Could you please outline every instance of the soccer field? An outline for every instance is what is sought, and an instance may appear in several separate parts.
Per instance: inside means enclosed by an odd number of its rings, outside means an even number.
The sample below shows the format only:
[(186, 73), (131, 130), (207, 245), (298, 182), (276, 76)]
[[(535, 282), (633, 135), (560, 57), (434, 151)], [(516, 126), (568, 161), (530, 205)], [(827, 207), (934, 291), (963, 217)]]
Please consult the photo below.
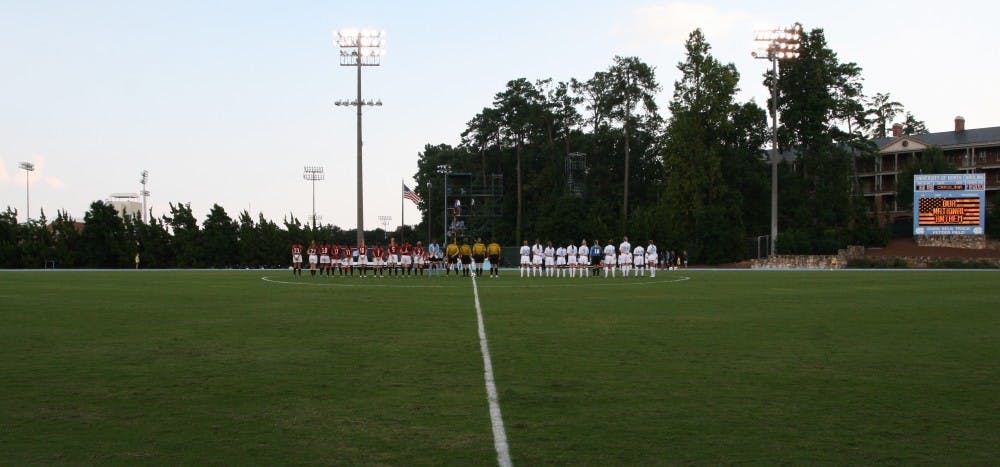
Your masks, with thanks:
[[(501, 279), (476, 278), (510, 457), (515, 465), (575, 464), (610, 465), (755, 463), (762, 464), (994, 464), (1000, 455), (1000, 272), (873, 272), (661, 271), (655, 279), (520, 279), (508, 270)], [(0, 272), (0, 376), (0, 463), (11, 465), (64, 464), (188, 464), (493, 465), (497, 463), (472, 284), (470, 278), (299, 278), (286, 271), (182, 272), (177, 271), (51, 272)]]

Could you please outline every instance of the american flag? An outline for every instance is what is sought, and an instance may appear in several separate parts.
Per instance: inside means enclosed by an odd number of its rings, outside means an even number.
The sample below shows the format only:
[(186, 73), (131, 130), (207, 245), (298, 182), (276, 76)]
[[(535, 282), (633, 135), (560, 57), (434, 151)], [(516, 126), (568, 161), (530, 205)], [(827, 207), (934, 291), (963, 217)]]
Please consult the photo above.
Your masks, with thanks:
[(919, 225), (979, 225), (981, 218), (979, 197), (969, 197), (967, 198), (920, 198), (919, 203)]
[(402, 194), (403, 198), (410, 200), (418, 205), (422, 198), (404, 184), (403, 185), (403, 189)]

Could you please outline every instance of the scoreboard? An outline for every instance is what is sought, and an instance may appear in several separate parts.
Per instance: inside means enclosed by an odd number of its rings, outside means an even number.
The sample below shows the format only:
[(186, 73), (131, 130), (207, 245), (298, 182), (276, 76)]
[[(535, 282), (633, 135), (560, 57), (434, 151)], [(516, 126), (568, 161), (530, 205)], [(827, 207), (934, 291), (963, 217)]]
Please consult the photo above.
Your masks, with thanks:
[(950, 174), (914, 175), (914, 188), (913, 219), (914, 235), (980, 235), (984, 233), (985, 190), (985, 174)]

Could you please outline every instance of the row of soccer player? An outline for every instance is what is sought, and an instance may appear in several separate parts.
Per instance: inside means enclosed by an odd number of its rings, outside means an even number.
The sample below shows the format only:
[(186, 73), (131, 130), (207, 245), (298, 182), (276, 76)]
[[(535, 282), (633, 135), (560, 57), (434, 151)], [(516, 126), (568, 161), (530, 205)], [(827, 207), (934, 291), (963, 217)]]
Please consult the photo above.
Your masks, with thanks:
[[(631, 272), (636, 277), (644, 276), (647, 269), (654, 278), (660, 259), (656, 245), (650, 239), (647, 246), (637, 245), (634, 249), (625, 236), (616, 249), (611, 239), (603, 248), (596, 238), (590, 246), (584, 238), (579, 246), (572, 244), (554, 247), (550, 240), (544, 248), (537, 239), (533, 246), (529, 246), (526, 240), (520, 248), (520, 276), (537, 277), (543, 273), (548, 277), (565, 277), (568, 272), (569, 277), (585, 277), (589, 268), (591, 277), (600, 275), (600, 271), (604, 270), (604, 277), (615, 277), (619, 270), (624, 278)], [(679, 257), (668, 251), (664, 263), (669, 270), (687, 266), (687, 255), (685, 250)]]
[[(471, 247), (465, 240), (460, 246), (455, 239), (443, 251), (434, 240), (425, 249), (420, 241), (413, 247), (406, 241), (400, 246), (393, 237), (384, 249), (379, 243), (370, 248), (363, 242), (357, 247), (311, 243), (305, 250), (311, 275), (331, 276), (335, 273), (353, 276), (356, 268), (360, 277), (367, 277), (369, 268), (373, 271), (374, 276), (383, 277), (388, 271), (388, 275), (424, 275), (424, 269), (430, 269), (430, 276), (443, 270), (447, 276), (454, 270), (457, 278), (461, 266), (462, 276), (470, 276), (475, 265), (477, 274), (483, 274), (484, 268), (489, 269), (491, 277), (498, 277), (501, 246), (493, 240), (487, 247), (479, 238)], [(303, 247), (299, 243), (291, 246), (293, 274), (301, 276), (303, 261)]]
[[(465, 239), (460, 246), (454, 238), (443, 251), (434, 240), (425, 249), (420, 241), (413, 247), (409, 243), (397, 244), (394, 237), (384, 249), (379, 243), (371, 249), (363, 243), (356, 247), (312, 243), (306, 250), (311, 275), (354, 275), (354, 270), (358, 268), (360, 277), (365, 277), (370, 267), (376, 276), (383, 277), (387, 270), (389, 275), (423, 275), (426, 268), (432, 275), (443, 270), (447, 276), (454, 270), (456, 275), (469, 276), (473, 271), (482, 276), (484, 269), (490, 270), (490, 277), (499, 277), (501, 247), (494, 239), (488, 246), (478, 239), (471, 247)], [(554, 247), (550, 241), (544, 248), (538, 240), (530, 248), (526, 240), (520, 250), (521, 276), (559, 276), (584, 277), (589, 267), (593, 276), (598, 276), (603, 268), (605, 276), (615, 277), (620, 270), (625, 277), (631, 272), (636, 276), (644, 276), (647, 269), (654, 278), (657, 266), (673, 269), (687, 266), (687, 254), (675, 255), (671, 250), (665, 253), (662, 264), (657, 249), (651, 240), (645, 248), (641, 244), (633, 249), (626, 236), (616, 249), (611, 239), (603, 248), (596, 239), (590, 246), (585, 239), (578, 245)], [(303, 247), (296, 243), (292, 248), (293, 274), (301, 275), (303, 259)]]

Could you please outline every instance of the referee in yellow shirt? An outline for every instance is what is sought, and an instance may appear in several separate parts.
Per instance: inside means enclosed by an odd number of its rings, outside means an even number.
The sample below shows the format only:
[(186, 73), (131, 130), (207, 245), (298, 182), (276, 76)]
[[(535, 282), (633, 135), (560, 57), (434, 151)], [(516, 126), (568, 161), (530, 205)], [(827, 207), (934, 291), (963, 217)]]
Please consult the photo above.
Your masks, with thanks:
[(487, 254), (491, 265), (490, 272), (490, 277), (498, 277), (499, 273), (499, 266), (501, 250), (501, 247), (495, 239), (491, 239), (491, 243), (487, 247)]
[(451, 241), (446, 247), (445, 253), (446, 257), (446, 275), (449, 275), (452, 268), (454, 268), (457, 276), (458, 274), (458, 268), (457, 264), (459, 252), (459, 248), (457, 244), (457, 240), (453, 237)]
[(483, 263), (486, 257), (486, 247), (482, 241), (481, 237), (477, 237), (476, 241), (472, 247), (472, 257), (475, 262), (476, 274), (481, 277), (483, 273)]
[(465, 238), (463, 238), (463, 242), (459, 248), (459, 253), (462, 265), (463, 271), (463, 276), (469, 276), (470, 270), (471, 260), (472, 262), (471, 253), (471, 248), (468, 244), (468, 240)]

